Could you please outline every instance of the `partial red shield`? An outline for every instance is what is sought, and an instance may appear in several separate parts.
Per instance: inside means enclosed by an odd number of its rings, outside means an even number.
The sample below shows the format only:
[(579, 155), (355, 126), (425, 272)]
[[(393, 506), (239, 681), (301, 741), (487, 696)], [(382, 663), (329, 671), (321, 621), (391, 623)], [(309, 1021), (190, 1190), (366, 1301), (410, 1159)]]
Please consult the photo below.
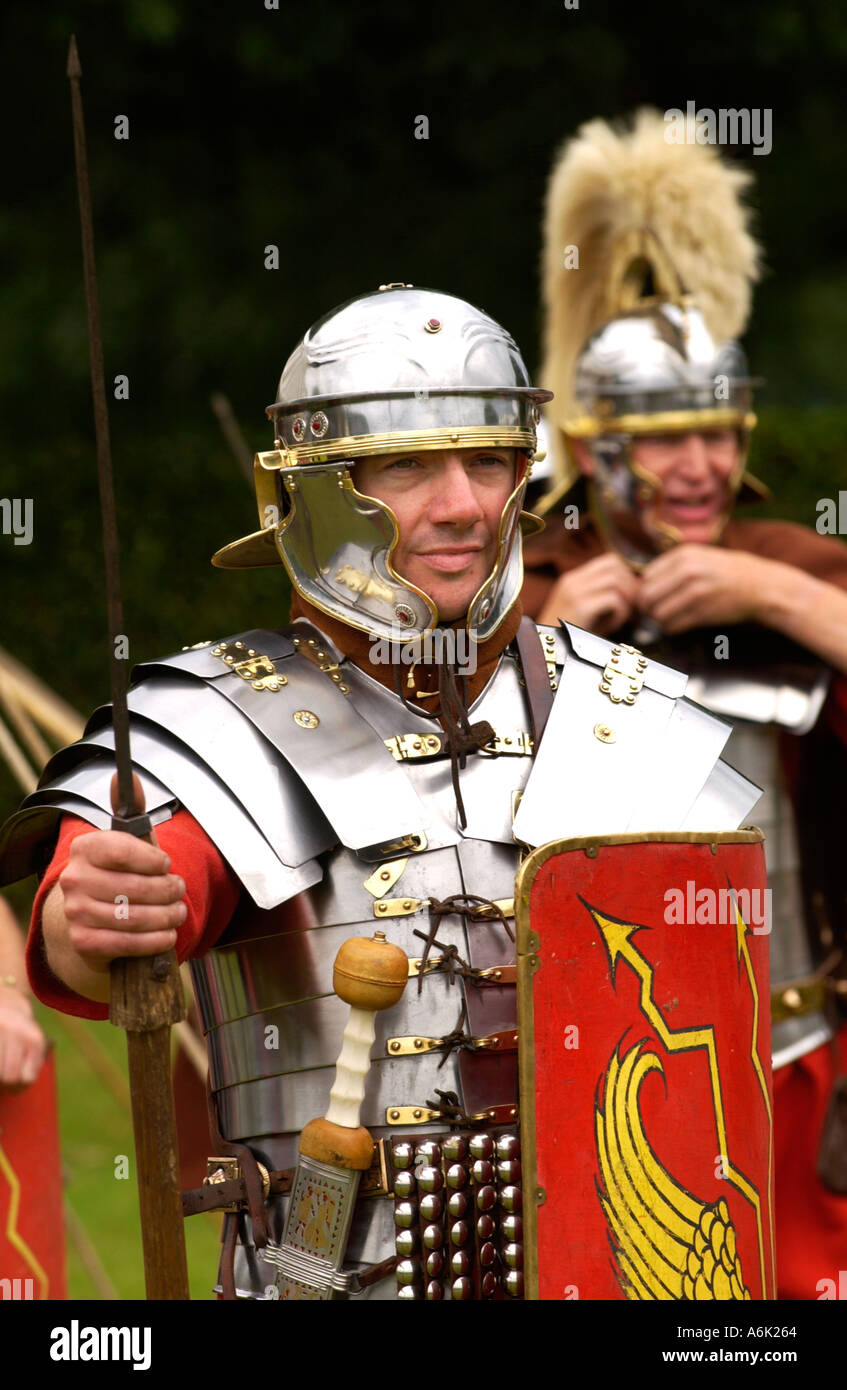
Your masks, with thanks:
[(17, 1093), (0, 1089), (0, 1300), (37, 1299), (62, 1299), (66, 1298), (64, 1229), (54, 1057), (51, 1049), (34, 1084)]
[(768, 961), (769, 910), (761, 832), (722, 834), (624, 835), (550, 844), (535, 851), (521, 868), (516, 888), (526, 1291), (529, 1299), (774, 1299), (776, 1284), (772, 1214), (773, 1158)]

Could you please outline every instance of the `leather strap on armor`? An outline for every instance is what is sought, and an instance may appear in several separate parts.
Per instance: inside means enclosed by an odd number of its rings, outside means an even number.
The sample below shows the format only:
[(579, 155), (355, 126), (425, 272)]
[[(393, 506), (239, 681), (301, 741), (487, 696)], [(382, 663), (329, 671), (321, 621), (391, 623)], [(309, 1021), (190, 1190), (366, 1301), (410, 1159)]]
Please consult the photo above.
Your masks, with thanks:
[(537, 626), (529, 617), (523, 617), (516, 635), (516, 640), (525, 683), (530, 712), (533, 740), (536, 753), (542, 739), (553, 703), (553, 696), (544, 655), (540, 644)]
[[(246, 1204), (248, 1200), (248, 1190), (246, 1181), (242, 1176), (222, 1182), (207, 1183), (200, 1187), (182, 1192), (182, 1208), (184, 1217), (207, 1211), (225, 1209), (240, 1203)], [(269, 1173), (269, 1193), (274, 1194), (289, 1192), (293, 1182), (294, 1169), (286, 1169)]]
[[(247, 1145), (226, 1140), (221, 1133), (218, 1118), (216, 1097), (211, 1088), (210, 1076), (207, 1075), (207, 1105), (210, 1133), (218, 1152), (238, 1159), (244, 1185), (247, 1208), (251, 1221), (254, 1246), (262, 1250), (268, 1243), (267, 1211), (265, 1205), (262, 1180), (255, 1157)], [(234, 1224), (240, 1224), (241, 1218), (239, 1214), (236, 1222), (228, 1222), (227, 1236)], [(223, 1243), (226, 1247), (226, 1236)]]

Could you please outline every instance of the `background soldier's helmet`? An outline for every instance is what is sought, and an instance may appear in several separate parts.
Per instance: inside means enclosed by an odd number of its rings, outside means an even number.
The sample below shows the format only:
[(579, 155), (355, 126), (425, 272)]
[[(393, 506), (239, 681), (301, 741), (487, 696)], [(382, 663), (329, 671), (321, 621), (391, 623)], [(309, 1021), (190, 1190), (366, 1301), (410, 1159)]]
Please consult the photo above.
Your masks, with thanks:
[(566, 440), (588, 440), (596, 473), (589, 501), (606, 540), (635, 564), (680, 538), (675, 528), (658, 524), (648, 533), (640, 524), (661, 483), (636, 462), (632, 445), (638, 436), (731, 428), (739, 433), (738, 459), (729, 483), (730, 505), (718, 523), (718, 538), (742, 484), (758, 499), (767, 491), (744, 471), (750, 430), (754, 427), (751, 380), (743, 351), (734, 339), (746, 325), (759, 250), (747, 230), (749, 215), (739, 198), (750, 177), (724, 165), (713, 148), (695, 143), (668, 143), (669, 128), (659, 113), (641, 111), (628, 132), (618, 133), (602, 121), (589, 122), (565, 148), (551, 175), (547, 211), (544, 280), (546, 318), (544, 382), (556, 391), (555, 405), (548, 411), (555, 485), (537, 509), (546, 512), (580, 477)]
[(315, 323), (285, 364), (275, 403), (267, 411), (275, 430), (274, 450), (256, 455), (254, 467), (261, 530), (218, 551), (212, 563), (229, 569), (283, 563), (297, 591), (321, 611), (378, 637), (419, 636), (439, 622), (433, 599), (395, 571), (391, 561), (399, 534), (390, 507), (357, 491), (351, 471), (358, 459), (380, 454), (456, 448), (512, 448), (518, 451), (517, 482), (501, 516), (498, 553), (494, 568), (470, 603), (465, 623), (482, 641), (496, 630), (518, 596), (522, 582), (521, 525), (534, 523), (520, 510), (536, 441), (539, 406), (551, 393), (533, 388), (516, 344), (503, 328), (479, 309), (453, 296), (405, 285), (389, 285), (344, 304)]

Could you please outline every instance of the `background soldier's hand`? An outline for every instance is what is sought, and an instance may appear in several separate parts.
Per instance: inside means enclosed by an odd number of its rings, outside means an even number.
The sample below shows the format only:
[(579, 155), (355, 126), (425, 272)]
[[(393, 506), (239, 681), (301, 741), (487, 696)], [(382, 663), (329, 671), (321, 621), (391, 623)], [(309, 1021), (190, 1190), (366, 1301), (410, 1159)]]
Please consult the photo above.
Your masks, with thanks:
[(561, 576), (550, 591), (537, 620), (541, 624), (557, 625), (561, 619), (602, 635), (616, 631), (631, 617), (636, 608), (639, 589), (639, 578), (617, 554), (606, 553)]
[(772, 561), (740, 551), (732, 551), (709, 545), (682, 543), (649, 563), (642, 573), (639, 600), (641, 610), (653, 618), (669, 633), (680, 633), (693, 627), (722, 623), (731, 624), (758, 619), (765, 599), (774, 565)]
[(30, 1001), (16, 986), (0, 985), (0, 1087), (19, 1090), (32, 1083), (37, 1077), (47, 1051), (47, 1042), (40, 1028), (34, 1019)]

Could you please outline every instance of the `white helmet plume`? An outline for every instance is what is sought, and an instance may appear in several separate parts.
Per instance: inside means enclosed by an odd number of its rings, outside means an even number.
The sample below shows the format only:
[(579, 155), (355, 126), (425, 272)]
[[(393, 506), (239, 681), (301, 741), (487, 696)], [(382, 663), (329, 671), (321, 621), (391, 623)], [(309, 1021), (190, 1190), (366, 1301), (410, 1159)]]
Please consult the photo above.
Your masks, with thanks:
[[(616, 129), (599, 118), (588, 122), (565, 145), (553, 168), (547, 195), (542, 276), (545, 316), (543, 385), (555, 392), (552, 416), (560, 424), (574, 411), (571, 389), (575, 362), (591, 335), (626, 308), (624, 276), (636, 255), (649, 265), (657, 289), (666, 295), (675, 278), (702, 311), (712, 336), (719, 343), (741, 335), (749, 315), (752, 285), (760, 275), (760, 248), (749, 233), (750, 211), (740, 200), (752, 176), (723, 162), (715, 147), (693, 143), (667, 143), (668, 126), (659, 112), (642, 108), (629, 126)], [(565, 251), (576, 246), (579, 265), (567, 266), (575, 257)], [(694, 123), (686, 125), (686, 135), (694, 141)]]

